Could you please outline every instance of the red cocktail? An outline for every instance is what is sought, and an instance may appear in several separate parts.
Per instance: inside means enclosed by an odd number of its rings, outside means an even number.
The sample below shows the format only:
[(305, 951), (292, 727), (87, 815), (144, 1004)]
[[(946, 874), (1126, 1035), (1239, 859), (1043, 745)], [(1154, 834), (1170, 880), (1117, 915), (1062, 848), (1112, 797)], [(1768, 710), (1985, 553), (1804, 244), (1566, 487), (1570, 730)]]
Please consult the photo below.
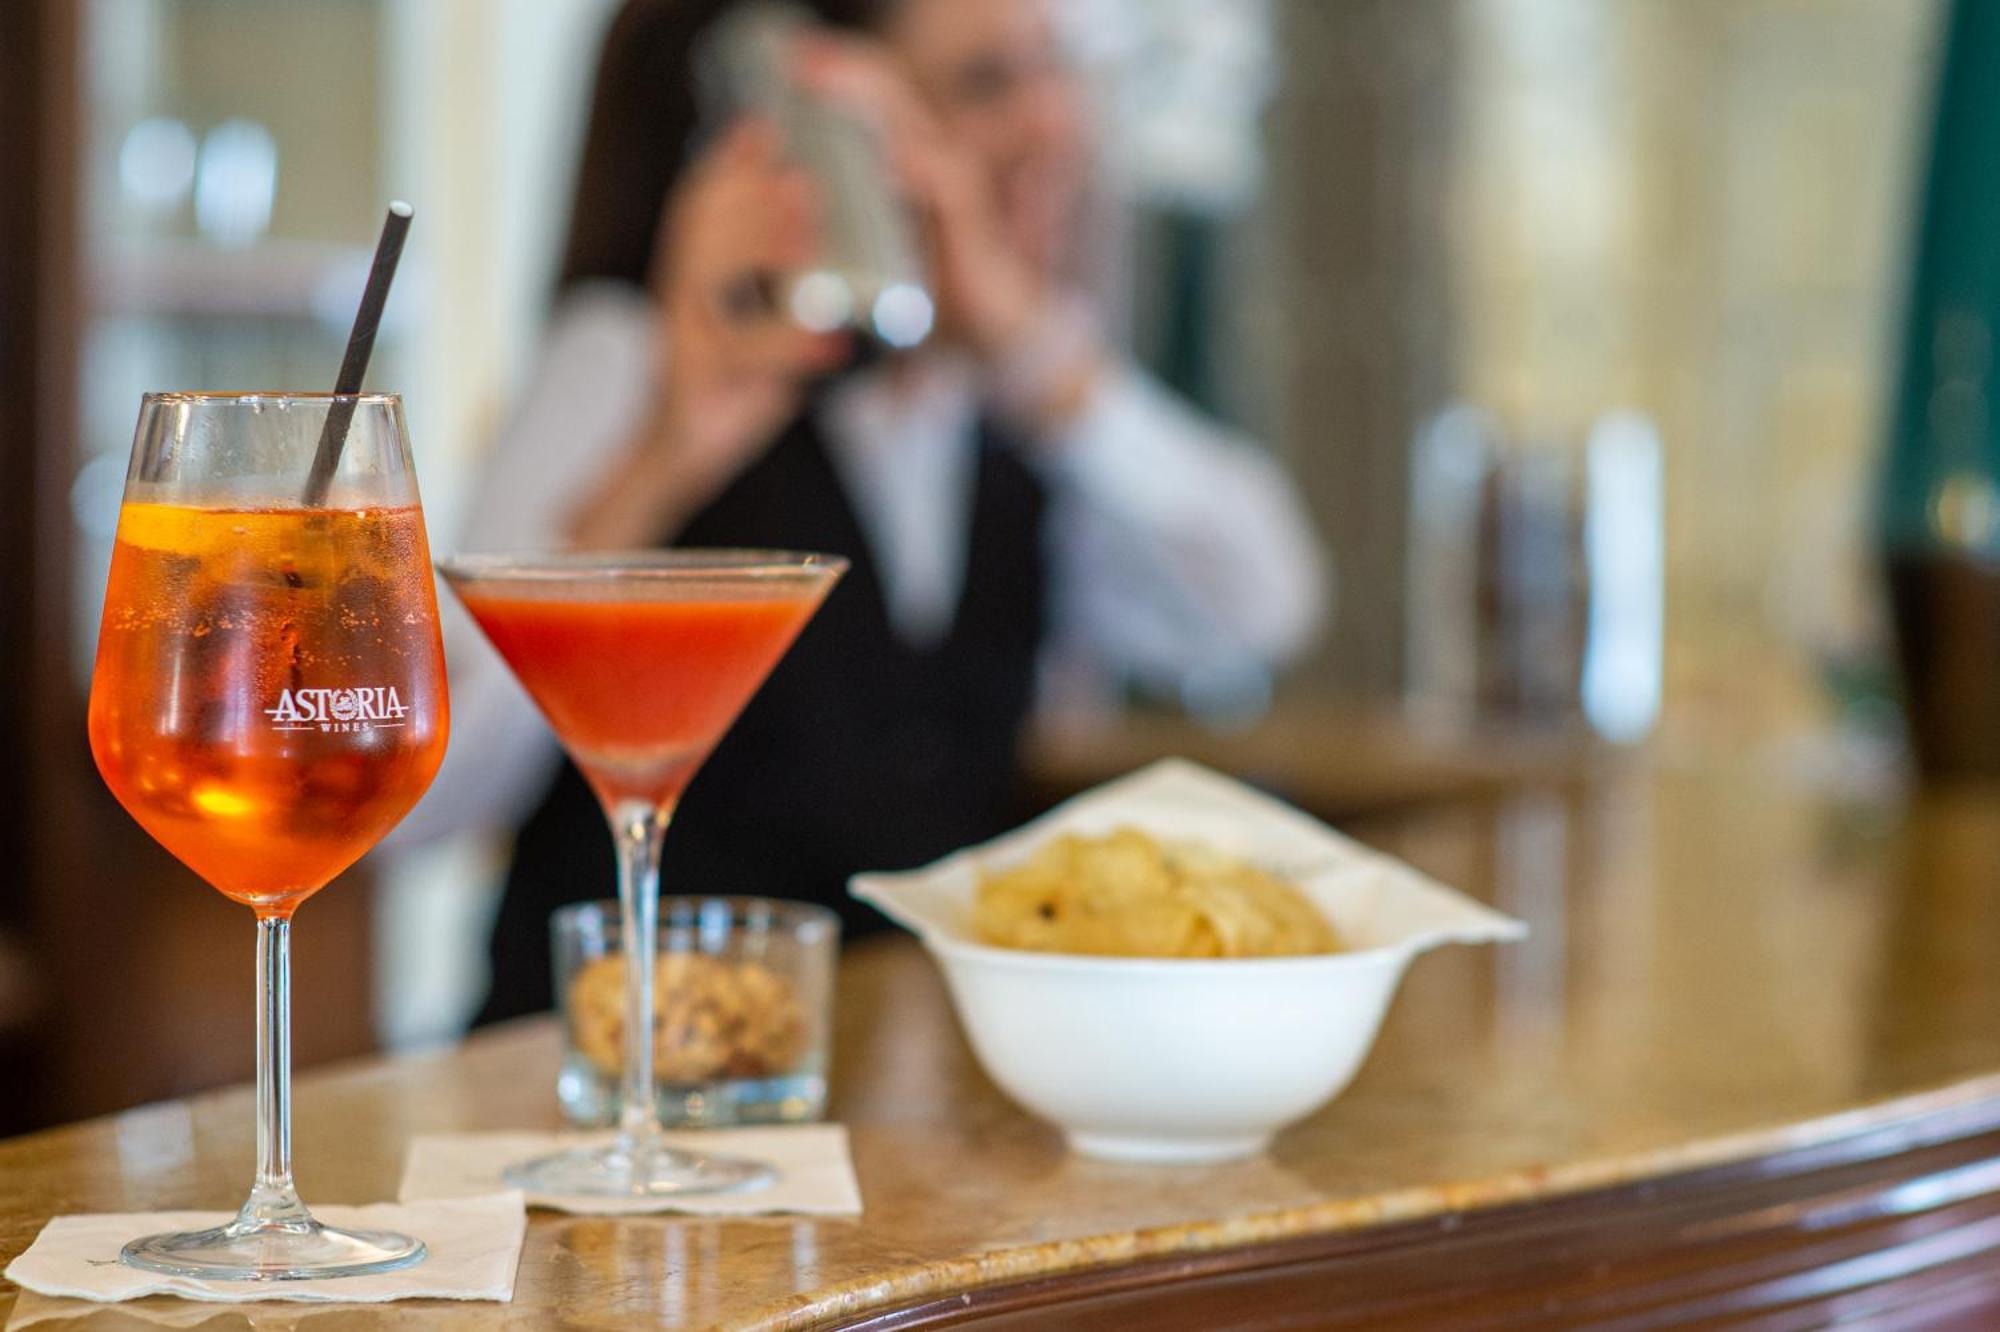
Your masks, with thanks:
[(455, 580), (461, 599), (537, 703), (602, 801), (642, 800), (655, 805), (671, 805), (816, 609), (825, 590), (824, 581), (745, 587), (690, 578), (667, 585), (614, 581), (581, 595), (569, 584), (554, 592)]
[(447, 580), (537, 704), (597, 794), (617, 842), (627, 982), (623, 1092), (618, 1139), (607, 1148), (543, 1157), (508, 1170), (507, 1179), (535, 1193), (632, 1197), (751, 1188), (770, 1181), (771, 1171), (758, 1163), (673, 1151), (660, 1140), (653, 1075), (653, 984), (661, 838), (680, 794), (846, 568), (838, 558), (776, 552), (687, 550), (637, 553), (461, 557), (440, 566)]

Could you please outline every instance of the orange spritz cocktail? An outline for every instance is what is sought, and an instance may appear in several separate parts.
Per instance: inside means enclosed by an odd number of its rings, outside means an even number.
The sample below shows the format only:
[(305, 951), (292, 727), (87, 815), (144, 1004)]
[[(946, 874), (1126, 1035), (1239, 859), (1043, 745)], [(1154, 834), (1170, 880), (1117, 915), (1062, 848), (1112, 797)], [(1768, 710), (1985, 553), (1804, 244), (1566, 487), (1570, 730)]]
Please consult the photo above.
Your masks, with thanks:
[(425, 791), (442, 760), (448, 727), (441, 650), (422, 519), (418, 508), (272, 511), (216, 509), (138, 502), (123, 507), (108, 582), (89, 720), (90, 741), (102, 776), (122, 805), (155, 839), (225, 895), (263, 911), (287, 914), (378, 842)]
[(122, 806), (167, 850), (256, 917), (257, 1166), (254, 1181), (236, 1217), (221, 1225), (138, 1237), (123, 1246), (120, 1261), (156, 1273), (226, 1281), (282, 1281), (382, 1273), (423, 1261), (427, 1251), (421, 1237), (318, 1223), (295, 1190), (290, 1155), (290, 933), (294, 911), (377, 843), (418, 802), (442, 762), (449, 722), (436, 596), (400, 400), (388, 394), (152, 393), (142, 401), (105, 595), (88, 716), (88, 740), (101, 775)]

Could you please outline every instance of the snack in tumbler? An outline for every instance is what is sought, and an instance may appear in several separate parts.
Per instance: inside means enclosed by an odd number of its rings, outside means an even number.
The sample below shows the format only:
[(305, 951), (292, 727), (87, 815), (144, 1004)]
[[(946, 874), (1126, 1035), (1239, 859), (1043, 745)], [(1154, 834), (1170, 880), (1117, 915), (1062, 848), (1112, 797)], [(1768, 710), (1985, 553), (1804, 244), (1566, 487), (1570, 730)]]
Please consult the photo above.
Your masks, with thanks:
[[(761, 1078), (788, 1072), (804, 1053), (807, 1035), (805, 1013), (789, 982), (763, 965), (688, 953), (661, 953), (656, 962), (654, 1046), (656, 1081), (667, 1084), (701, 1083), (726, 1078)], [(571, 983), (570, 1010), (576, 1046), (603, 1071), (614, 1074), (622, 1067), (625, 985), (622, 957), (599, 958), (580, 969)]]
[(1298, 889), (1251, 864), (1199, 844), (1162, 843), (1137, 828), (1122, 827), (1099, 839), (1067, 834), (1052, 839), (1021, 865), (982, 880), (974, 913), (977, 933), (987, 943), (1025, 950), (1097, 955), (1180, 958), (1239, 958), (1302, 955), (1337, 951), (1338, 941), (1330, 924)]

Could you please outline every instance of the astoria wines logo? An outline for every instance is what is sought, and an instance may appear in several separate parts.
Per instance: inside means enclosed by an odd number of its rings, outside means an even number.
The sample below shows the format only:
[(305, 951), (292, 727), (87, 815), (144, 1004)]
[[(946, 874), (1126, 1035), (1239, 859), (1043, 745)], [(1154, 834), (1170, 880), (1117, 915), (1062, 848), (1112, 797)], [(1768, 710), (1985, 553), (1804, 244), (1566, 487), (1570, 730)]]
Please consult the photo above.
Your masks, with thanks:
[(264, 710), (277, 730), (351, 732), (404, 726), (407, 710), (394, 686), (335, 689), (284, 689), (277, 706)]

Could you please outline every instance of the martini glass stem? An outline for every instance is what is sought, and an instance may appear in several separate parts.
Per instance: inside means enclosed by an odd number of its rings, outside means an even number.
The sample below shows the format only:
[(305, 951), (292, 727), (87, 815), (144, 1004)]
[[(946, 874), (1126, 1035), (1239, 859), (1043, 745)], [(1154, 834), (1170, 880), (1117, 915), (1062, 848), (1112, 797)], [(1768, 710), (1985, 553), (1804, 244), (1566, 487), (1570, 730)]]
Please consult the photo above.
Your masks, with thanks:
[(291, 1166), (291, 1103), (289, 918), (272, 915), (258, 918), (257, 970), (257, 1162), (255, 1183), (239, 1214), (239, 1224), (259, 1227), (294, 1225), (309, 1221), (309, 1213), (295, 1191)]
[(652, 1157), (662, 1150), (655, 1085), (655, 997), (661, 848), (673, 807), (626, 799), (614, 805), (609, 816), (617, 849), (622, 945), (627, 968), (624, 1066), (619, 1135), (619, 1148), (634, 1161)]

